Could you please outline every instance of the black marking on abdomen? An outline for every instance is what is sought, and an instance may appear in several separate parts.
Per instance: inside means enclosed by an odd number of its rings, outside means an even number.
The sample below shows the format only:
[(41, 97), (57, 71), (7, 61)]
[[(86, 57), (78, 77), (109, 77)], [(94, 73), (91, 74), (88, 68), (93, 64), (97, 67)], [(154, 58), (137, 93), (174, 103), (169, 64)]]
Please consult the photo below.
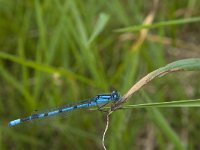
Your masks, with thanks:
[(20, 122), (24, 122), (30, 120), (30, 118), (28, 117), (26, 118), (20, 119)]
[(39, 118), (38, 114), (33, 114), (32, 116), (31, 114), (31, 119), (34, 119)]
[(47, 112), (43, 114), (45, 115), (43, 116), (48, 116), (48, 112)]

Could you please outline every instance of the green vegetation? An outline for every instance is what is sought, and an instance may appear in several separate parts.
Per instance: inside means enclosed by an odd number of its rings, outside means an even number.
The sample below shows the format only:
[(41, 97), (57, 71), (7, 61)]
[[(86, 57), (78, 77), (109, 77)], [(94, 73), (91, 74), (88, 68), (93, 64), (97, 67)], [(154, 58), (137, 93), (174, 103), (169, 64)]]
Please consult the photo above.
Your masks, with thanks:
[[(74, 0), (50, 0), (46, 1), (38, 0), (18, 0), (14, 1), (0, 0), (0, 112), (1, 116), (0, 127), (0, 149), (102, 149), (101, 140), (105, 125), (105, 114), (95, 110), (82, 110), (20, 125), (12, 128), (7, 126), (8, 121), (33, 114), (35, 110), (44, 111), (95, 96), (96, 94), (109, 92), (113, 87), (123, 94), (137, 81), (150, 72), (166, 65), (171, 62), (187, 58), (200, 57), (199, 32), (199, 18), (200, 2), (196, 0), (186, 0), (170, 2), (166, 0), (159, 3), (155, 0), (153, 5), (153, 1), (115, 0), (88, 1)], [(135, 93), (124, 106), (126, 109), (118, 110), (111, 115), (109, 129), (106, 136), (105, 143), (108, 149), (144, 149), (149, 148), (156, 149), (199, 149), (200, 132), (198, 128), (200, 115), (198, 107), (200, 103), (200, 80), (198, 71), (189, 72), (185, 71), (175, 73), (156, 79), (143, 88), (142, 92)], [(189, 70), (199, 70), (195, 62), (192, 67), (188, 67)], [(177, 65), (181, 66), (190, 62), (185, 61)]]

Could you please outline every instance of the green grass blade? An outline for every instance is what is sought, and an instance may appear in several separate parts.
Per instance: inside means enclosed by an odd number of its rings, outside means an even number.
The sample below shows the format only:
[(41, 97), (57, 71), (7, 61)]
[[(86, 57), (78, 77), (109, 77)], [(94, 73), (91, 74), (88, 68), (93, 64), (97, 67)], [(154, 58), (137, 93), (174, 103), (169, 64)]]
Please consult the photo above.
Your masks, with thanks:
[(146, 28), (144, 29), (156, 28), (168, 26), (173, 25), (179, 25), (189, 23), (198, 22), (200, 21), (200, 17), (194, 17), (192, 18), (188, 18), (180, 19), (165, 21), (149, 25), (141, 25), (128, 27), (120, 29), (114, 30), (117, 32), (128, 32), (141, 31), (139, 30)]
[(122, 107), (125, 109), (141, 108), (156, 107), (168, 107), (166, 108), (175, 107), (200, 107), (200, 99), (195, 99), (197, 100), (181, 100), (177, 101), (165, 102), (149, 103), (140, 104), (130, 105), (126, 105)]
[(183, 69), (187, 71), (198, 70), (200, 70), (200, 58), (191, 58), (189, 59), (185, 59), (173, 62), (167, 65), (160, 70), (163, 70), (178, 69)]
[(109, 19), (109, 16), (107, 14), (103, 13), (101, 13), (98, 20), (96, 24), (96, 27), (95, 27), (93, 32), (90, 38), (89, 37), (88, 45), (90, 45), (97, 36), (101, 33)]
[(66, 77), (71, 80), (77, 79), (85, 83), (95, 85), (90, 79), (87, 79), (87, 78), (76, 74), (70, 71), (65, 68), (66, 69), (62, 68), (58, 68), (58, 69), (53, 67), (37, 63), (33, 62), (34, 61), (27, 60), (17, 57), (11, 55), (3, 52), (0, 52), (0, 58), (9, 60), (13, 62), (18, 63), (25, 66), (41, 71), (48, 73), (57, 73)]

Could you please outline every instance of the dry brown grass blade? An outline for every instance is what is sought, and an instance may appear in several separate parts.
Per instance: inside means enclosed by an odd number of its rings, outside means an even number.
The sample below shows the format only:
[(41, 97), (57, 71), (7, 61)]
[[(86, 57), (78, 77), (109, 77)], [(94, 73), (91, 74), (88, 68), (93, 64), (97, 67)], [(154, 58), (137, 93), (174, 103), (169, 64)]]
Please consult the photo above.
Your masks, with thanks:
[[(140, 35), (136, 42), (131, 46), (131, 50), (133, 51), (137, 51), (142, 44), (146, 38), (148, 34), (149, 29), (143, 29), (140, 31)], [(153, 7), (152, 9), (143, 22), (143, 25), (148, 25), (152, 24), (153, 20), (154, 20), (155, 14), (157, 10), (159, 2), (159, 0), (154, 0), (153, 3)]]
[(165, 75), (169, 73), (180, 71), (183, 69), (180, 69), (176, 68), (178, 69), (165, 70), (161, 72), (160, 73), (159, 69), (156, 70), (148, 74), (144, 77), (131, 87), (129, 91), (121, 98), (120, 102), (115, 105), (112, 109), (112, 111), (113, 111), (121, 107), (121, 104), (127, 101), (128, 99), (129, 98), (136, 92), (139, 90), (145, 85), (151, 81), (155, 78), (159, 76), (161, 76)]

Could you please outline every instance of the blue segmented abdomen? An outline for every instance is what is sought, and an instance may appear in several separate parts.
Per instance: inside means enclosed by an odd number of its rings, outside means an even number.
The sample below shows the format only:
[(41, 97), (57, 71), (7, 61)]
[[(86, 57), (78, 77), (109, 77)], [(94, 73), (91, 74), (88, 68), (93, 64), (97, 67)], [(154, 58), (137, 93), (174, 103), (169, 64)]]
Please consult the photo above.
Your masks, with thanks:
[(46, 117), (55, 115), (63, 112), (72, 111), (76, 109), (91, 107), (103, 104), (106, 104), (111, 102), (115, 102), (119, 100), (120, 98), (120, 96), (118, 92), (116, 91), (114, 91), (110, 94), (102, 94), (98, 95), (94, 98), (84, 101), (81, 102), (75, 105), (63, 107), (64, 108), (59, 108), (52, 111), (46, 112), (44, 113), (34, 114), (26, 118), (18, 119), (14, 120), (9, 122), (9, 126), (14, 126), (27, 121), (33, 120), (39, 118), (44, 118)]

